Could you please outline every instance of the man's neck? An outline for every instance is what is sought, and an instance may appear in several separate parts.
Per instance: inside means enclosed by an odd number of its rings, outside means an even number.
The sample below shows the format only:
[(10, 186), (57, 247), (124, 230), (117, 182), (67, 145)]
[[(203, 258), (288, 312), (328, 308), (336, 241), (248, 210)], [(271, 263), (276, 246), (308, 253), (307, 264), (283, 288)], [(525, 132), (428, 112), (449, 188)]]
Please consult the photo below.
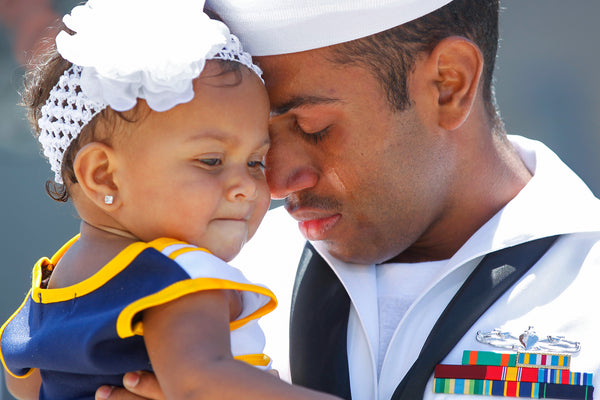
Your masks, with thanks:
[(458, 178), (449, 202), (440, 219), (434, 222), (418, 240), (401, 253), (385, 262), (394, 262), (411, 263), (449, 259), (488, 221), (516, 196), (525, 186), (532, 176), (504, 134), (496, 135), (490, 133), (490, 137), (463, 150), (465, 156), (461, 163), (465, 167), (457, 173)]

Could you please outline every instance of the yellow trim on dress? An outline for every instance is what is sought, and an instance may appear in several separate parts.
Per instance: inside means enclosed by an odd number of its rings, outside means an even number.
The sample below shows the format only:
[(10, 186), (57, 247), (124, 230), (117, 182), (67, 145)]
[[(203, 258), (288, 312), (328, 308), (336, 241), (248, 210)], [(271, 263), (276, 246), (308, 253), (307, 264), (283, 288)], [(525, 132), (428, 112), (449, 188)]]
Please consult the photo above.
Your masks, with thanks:
[[(83, 296), (96, 290), (126, 268), (143, 251), (149, 248), (153, 248), (161, 252), (168, 246), (178, 244), (188, 245), (188, 243), (170, 238), (161, 238), (147, 243), (143, 242), (133, 243), (125, 248), (97, 272), (90, 277), (73, 285), (62, 288), (41, 289), (43, 267), (49, 264), (56, 265), (69, 248), (79, 239), (80, 235), (76, 235), (66, 243), (50, 258), (44, 257), (38, 260), (33, 268), (32, 279), (32, 287), (22, 304), (0, 328), (0, 339), (6, 327), (25, 305), (30, 295), (34, 302), (45, 304), (64, 301)], [(143, 325), (141, 321), (132, 326), (132, 322), (135, 315), (146, 309), (163, 304), (194, 292), (213, 289), (247, 291), (263, 295), (269, 298), (268, 303), (247, 316), (230, 322), (230, 330), (235, 330), (252, 320), (260, 318), (276, 308), (277, 302), (274, 294), (267, 288), (256, 285), (215, 278), (196, 278), (177, 282), (156, 293), (133, 302), (123, 309), (117, 320), (117, 333), (122, 338), (138, 335), (143, 335)], [(269, 357), (263, 354), (237, 356), (235, 358), (253, 365), (262, 366), (268, 365), (270, 361)], [(188, 252), (200, 250), (211, 254), (208, 250), (190, 245), (172, 252), (168, 257), (174, 259), (180, 255)], [(15, 378), (28, 378), (36, 369), (31, 367), (25, 375), (19, 376), (12, 373), (6, 366), (2, 353), (0, 348), (0, 359), (6, 371)]]
[(169, 254), (168, 257), (173, 260), (174, 260), (179, 256), (183, 254), (195, 251), (202, 251), (212, 255), (212, 253), (208, 250), (203, 248), (195, 247), (194, 247), (190, 245), (174, 251)]
[(265, 354), (248, 354), (236, 356), (232, 357), (235, 359), (246, 363), (255, 366), (259, 366), (264, 367), (268, 366), (271, 362), (270, 357)]
[(35, 302), (44, 304), (65, 301), (86, 295), (96, 290), (105, 284), (122, 271), (143, 251), (149, 248), (153, 248), (159, 251), (170, 245), (177, 244), (185, 244), (185, 242), (167, 238), (161, 238), (147, 243), (143, 242), (136, 242), (131, 244), (124, 249), (92, 276), (78, 283), (62, 288), (44, 289), (40, 288), (41, 283), (43, 266), (49, 263), (56, 265), (62, 256), (68, 249), (79, 237), (79, 234), (63, 246), (51, 259), (45, 258), (40, 259), (34, 266), (32, 284), (32, 298)]
[[(152, 248), (161, 251), (168, 246), (175, 244), (188, 244), (179, 240), (168, 238), (160, 238), (148, 243), (140, 242), (133, 243), (127, 247), (95, 274), (82, 282), (64, 288), (46, 289), (41, 289), (43, 267), (47, 265), (56, 265), (71, 246), (80, 238), (79, 233), (63, 245), (51, 258), (44, 257), (39, 259), (34, 266), (32, 274), (32, 287), (19, 307), (4, 323), (0, 328), (0, 339), (6, 327), (22, 309), (26, 304), (29, 297), (37, 303), (50, 303), (68, 300), (90, 293), (103, 285), (128, 266), (131, 261), (145, 249)], [(0, 360), (4, 368), (11, 376), (21, 379), (28, 378), (36, 369), (31, 367), (26, 374), (20, 376), (13, 373), (7, 367), (0, 347)]]
[[(3, 356), (1, 346), (0, 348), (0, 361), (1, 361), (5, 371), (7, 372), (12, 376), (16, 378), (23, 379), (28, 377), (34, 372), (35, 368), (29, 368), (27, 372), (23, 375), (17, 375), (10, 371), (6, 365), (5, 361)], [(0, 341), (6, 327), (14, 318), (21, 310), (26, 304), (32, 290), (30, 290), (22, 303), (14, 313), (10, 317), (0, 328)]]
[(116, 327), (119, 337), (124, 338), (136, 335), (143, 336), (143, 325), (142, 321), (132, 324), (133, 318), (139, 313), (150, 308), (167, 303), (188, 294), (200, 291), (220, 289), (218, 290), (233, 290), (254, 292), (269, 297), (269, 302), (246, 317), (239, 319), (230, 322), (230, 330), (235, 330), (252, 320), (262, 317), (276, 308), (277, 302), (274, 294), (268, 289), (261, 286), (250, 284), (246, 284), (233, 281), (215, 278), (195, 278), (176, 282), (160, 291), (140, 299), (130, 304), (123, 309), (119, 315), (117, 320)]
[(64, 244), (51, 258), (51, 262), (55, 265), (71, 246), (80, 238), (80, 234), (78, 234)]

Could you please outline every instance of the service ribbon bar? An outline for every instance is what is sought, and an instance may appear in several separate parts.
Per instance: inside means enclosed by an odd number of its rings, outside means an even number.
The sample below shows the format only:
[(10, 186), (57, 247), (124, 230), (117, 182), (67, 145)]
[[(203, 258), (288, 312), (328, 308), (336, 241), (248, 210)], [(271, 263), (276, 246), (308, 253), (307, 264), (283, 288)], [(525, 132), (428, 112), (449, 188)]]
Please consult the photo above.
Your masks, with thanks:
[(570, 364), (571, 356), (567, 354), (537, 353), (517, 352), (516, 365), (518, 367), (533, 367), (553, 369), (570, 369)]
[(489, 396), (494, 396), (547, 399), (571, 399), (576, 400), (580, 399), (593, 400), (593, 386), (583, 386), (563, 385), (548, 383), (518, 382), (474, 379), (444, 378), (434, 378), (434, 393), (457, 394), (465, 394)]
[(463, 351), (462, 365), (440, 364), (436, 366), (434, 374), (434, 393), (458, 394), (549, 399), (580, 399), (593, 400), (593, 373), (570, 372), (570, 355), (566, 354), (522, 352), (515, 354), (484, 351)]
[(562, 370), (539, 368), (507, 367), (484, 365), (454, 365), (438, 364), (435, 369), (435, 378), (453, 378), (477, 380), (486, 380), (520, 382), (547, 383), (569, 385), (592, 386), (593, 373), (588, 373), (572, 372), (568, 370)]
[(517, 355), (516, 354), (500, 353), (488, 351), (472, 351), (467, 350), (463, 352), (462, 365), (477, 365), (496, 366), (515, 367)]

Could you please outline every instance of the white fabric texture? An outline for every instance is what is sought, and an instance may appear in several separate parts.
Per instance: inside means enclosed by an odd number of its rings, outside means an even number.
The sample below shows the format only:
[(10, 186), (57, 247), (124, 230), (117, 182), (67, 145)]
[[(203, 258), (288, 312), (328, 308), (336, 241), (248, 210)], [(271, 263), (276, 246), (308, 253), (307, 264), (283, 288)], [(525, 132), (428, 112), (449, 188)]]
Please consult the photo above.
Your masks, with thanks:
[[(200, 249), (192, 251), (186, 252), (177, 256), (174, 260), (185, 270), (192, 279), (197, 278), (211, 278), (236, 282), (242, 284), (249, 285), (269, 289), (262, 285), (250, 282), (239, 269), (233, 267), (224, 261), (213, 255)], [(236, 319), (238, 320), (246, 317), (269, 303), (270, 298), (262, 294), (250, 291), (241, 291), (242, 299), (243, 309)], [(168, 256), (173, 252), (187, 246), (191, 248), (195, 246), (170, 245), (161, 252)]]
[(63, 18), (65, 25), (76, 33), (70, 34), (62, 30), (56, 37), (57, 49), (61, 56), (73, 64), (53, 89), (42, 111), (42, 116), (38, 122), (41, 131), (39, 139), (48, 158), (57, 183), (63, 183), (60, 175), (63, 155), (71, 142), (97, 113), (108, 106), (117, 111), (126, 111), (132, 109), (139, 99), (144, 99), (152, 110), (162, 112), (193, 99), (194, 95), (193, 80), (201, 74), (207, 60), (218, 59), (239, 62), (261, 77), (262, 71), (252, 61), (251, 55), (244, 51), (238, 38), (234, 36), (222, 22), (210, 19), (203, 11), (204, 2), (196, 0), (90, 0), (86, 4), (77, 6)]
[(61, 169), (63, 156), (69, 145), (79, 134), (81, 130), (91, 119), (105, 108), (105, 104), (91, 100), (80, 89), (81, 67), (73, 66), (65, 71), (49, 94), (49, 98), (41, 109), (42, 116), (38, 121), (40, 131), (39, 140), (43, 148), (44, 156), (48, 158), (52, 170), (55, 174), (55, 182), (62, 184)]
[[(264, 286), (250, 282), (239, 269), (233, 267), (224, 261), (213, 255), (202, 250), (195, 250), (178, 255), (173, 260), (181, 266), (191, 278), (212, 278), (224, 280), (265, 288)], [(262, 354), (265, 346), (265, 336), (256, 319), (252, 319), (241, 326), (231, 331), (231, 351), (234, 356), (249, 354)], [(242, 311), (235, 320), (243, 319), (266, 305), (270, 301), (269, 297), (259, 293), (246, 290), (240, 291), (242, 298)], [(168, 246), (161, 252), (167, 256), (172, 253), (185, 247), (194, 248), (196, 246), (177, 244)], [(270, 369), (270, 365), (261, 368), (262, 369)]]
[(446, 271), (448, 260), (441, 260), (410, 264), (406, 263), (389, 263), (377, 265), (375, 269), (377, 289), (379, 325), (379, 340), (377, 352), (377, 370), (379, 375), (390, 341), (397, 327), (406, 312), (413, 303), (440, 274)]
[[(85, 4), (77, 6), (63, 18), (65, 25), (76, 33), (71, 35), (64, 31), (58, 34), (56, 40), (57, 50), (65, 59), (84, 68), (82, 88), (89, 97), (97, 101), (103, 101), (118, 111), (130, 110), (135, 105), (138, 98), (145, 98), (150, 107), (158, 111), (164, 111), (178, 103), (190, 101), (193, 96), (191, 81), (199, 75), (203, 68), (205, 61), (227, 44), (229, 30), (222, 22), (213, 20), (203, 13), (203, 2), (195, 0), (122, 0), (90, 0)], [(160, 97), (172, 98), (164, 104)]]
[(391, 28), (421, 17), (449, 3), (452, 0), (207, 0), (206, 5), (216, 11), (229, 27), (241, 40), (245, 48), (255, 56), (284, 54), (304, 51), (341, 43), (368, 36)]
[[(498, 328), (518, 334), (532, 324), (539, 334), (563, 335), (568, 339), (580, 341), (583, 349), (572, 359), (571, 370), (594, 373), (594, 387), (600, 386), (600, 342), (596, 339), (600, 328), (600, 320), (597, 316), (597, 286), (600, 281), (600, 202), (577, 176), (550, 150), (540, 142), (510, 135), (511, 142), (534, 176), (521, 192), (474, 234), (448, 262), (448, 271), (429, 285), (404, 316), (391, 340), (378, 380), (374, 349), (378, 349), (379, 329), (375, 264), (350, 268), (327, 254), (319, 243), (313, 243), (339, 276), (352, 300), (348, 330), (349, 365), (353, 398), (361, 400), (389, 399), (395, 388), (416, 358), (430, 330), (448, 302), (484, 255), (502, 248), (556, 234), (563, 235), (540, 261), (514, 286), (505, 293), (476, 323), (443, 362), (460, 364), (463, 350), (495, 350), (474, 340), (476, 331)], [(269, 212), (256, 237), (251, 240), (234, 262), (242, 267), (249, 278), (269, 286), (280, 300), (280, 308), (260, 321), (267, 335), (267, 348), (274, 361), (274, 366), (288, 376), (288, 352), (289, 306), (283, 302), (289, 300), (303, 241), (294, 221), (282, 209)], [(431, 380), (423, 398), (428, 400), (451, 399), (457, 396), (432, 393)], [(462, 400), (477, 400), (478, 396), (461, 395)], [(265, 258), (264, 253), (274, 256)]]

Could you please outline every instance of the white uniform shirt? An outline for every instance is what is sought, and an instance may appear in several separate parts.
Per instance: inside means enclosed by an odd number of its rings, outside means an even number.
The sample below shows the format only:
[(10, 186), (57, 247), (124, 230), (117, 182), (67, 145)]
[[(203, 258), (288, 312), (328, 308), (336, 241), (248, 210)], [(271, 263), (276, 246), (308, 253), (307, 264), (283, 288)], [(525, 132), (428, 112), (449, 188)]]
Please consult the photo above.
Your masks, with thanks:
[(375, 268), (378, 300), (379, 335), (377, 352), (375, 352), (377, 365), (377, 370), (379, 375), (390, 342), (400, 321), (410, 307), (439, 275), (445, 271), (448, 260), (444, 260), (410, 264), (406, 263), (390, 263), (380, 264)]
[[(318, 242), (312, 243), (340, 278), (352, 300), (348, 328), (348, 353), (352, 395), (354, 400), (389, 399), (395, 389), (416, 358), (428, 334), (445, 307), (469, 274), (485, 254), (507, 247), (539, 238), (559, 234), (563, 235), (543, 257), (478, 320), (446, 358), (445, 363), (460, 364), (463, 350), (495, 350), (476, 341), (475, 334), (478, 330), (488, 331), (497, 328), (517, 334), (532, 326), (542, 335), (561, 335), (581, 342), (581, 352), (572, 358), (571, 371), (594, 372), (594, 387), (600, 387), (600, 319), (597, 315), (598, 300), (594, 295), (600, 276), (600, 200), (596, 199), (583, 182), (542, 143), (511, 135), (511, 141), (526, 165), (534, 176), (518, 195), (477, 231), (449, 261), (448, 268), (411, 306), (400, 322), (392, 338), (378, 378), (374, 349), (378, 349), (379, 329), (375, 265), (350, 266), (331, 257)], [(267, 339), (266, 353), (274, 358), (274, 368), (279, 369), (283, 377), (287, 377), (289, 309), (295, 271), (304, 243), (294, 221), (280, 209), (271, 211), (255, 237), (234, 262), (253, 281), (265, 284), (274, 291), (280, 302), (277, 310), (261, 320)], [(456, 398), (456, 395), (433, 394), (431, 379), (425, 392), (425, 400)], [(482, 397), (463, 395), (462, 400), (478, 399)]]

